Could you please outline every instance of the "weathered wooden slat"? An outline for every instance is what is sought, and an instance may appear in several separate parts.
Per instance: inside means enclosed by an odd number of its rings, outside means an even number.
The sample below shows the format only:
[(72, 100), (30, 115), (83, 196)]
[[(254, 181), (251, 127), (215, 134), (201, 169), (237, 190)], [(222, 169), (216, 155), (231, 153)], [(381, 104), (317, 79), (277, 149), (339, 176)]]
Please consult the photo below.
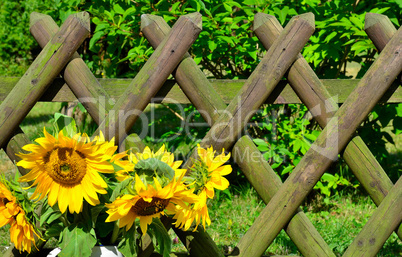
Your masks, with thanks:
[[(359, 82), (361, 80), (355, 79), (321, 79), (320, 81), (331, 96), (338, 96), (332, 100), (339, 104), (343, 103)], [(189, 104), (191, 103), (184, 93), (174, 80), (167, 80), (162, 87), (153, 100), (154, 103), (172, 103)], [(77, 100), (77, 99), (63, 79), (57, 77), (49, 88), (39, 101), (48, 102), (72, 102)], [(246, 80), (223, 80), (208, 79), (214, 89), (222, 98), (227, 105), (233, 99), (236, 94), (244, 84)], [(124, 91), (133, 79), (110, 79), (96, 78), (109, 95), (111, 99), (115, 100), (124, 95)], [(265, 103), (288, 104), (298, 104), (303, 103), (289, 85), (286, 85), (280, 95), (275, 99), (268, 98)], [(18, 77), (0, 77), (0, 103), (4, 100), (20, 78)], [(402, 103), (402, 87), (397, 87), (394, 92), (388, 92), (378, 103)], [(279, 85), (286, 84), (286, 81), (281, 81)]]
[[(314, 16), (310, 13), (293, 17), (286, 27), (278, 40), (276, 45), (270, 49), (261, 61), (242, 88), (226, 109), (222, 112), (210, 130), (201, 142), (202, 147), (211, 146), (218, 151), (230, 148), (238, 137), (241, 131), (252, 115), (261, 105), (271, 93), (304, 45), (314, 30)], [(192, 163), (198, 156), (194, 150), (191, 156), (184, 165), (184, 167), (191, 167)]]
[(402, 46), (402, 29), (399, 29), (367, 72), (353, 92), (339, 109), (335, 116), (328, 123), (326, 127), (286, 181), (264, 209), (248, 231), (242, 238), (238, 245), (240, 252), (239, 256), (247, 257), (252, 256), (260, 256), (271, 243), (291, 217), (303, 200), (312, 189), (324, 172), (337, 157), (338, 153), (344, 148), (357, 128), (366, 117), (369, 112), (389, 87), (396, 77), (402, 71), (402, 60), (401, 56)]
[[(125, 97), (118, 100), (109, 114), (99, 127), (103, 131), (107, 139), (114, 137), (119, 145), (125, 138), (127, 134), (141, 113), (159, 90), (168, 77), (173, 71), (182, 59), (184, 55), (198, 36), (201, 30), (201, 26), (202, 19), (200, 13), (194, 13), (180, 17), (173, 27), (170, 33), (155, 51), (130, 84), (126, 89), (124, 93)], [(112, 111), (115, 115), (109, 115)]]
[[(18, 127), (14, 132), (6, 147), (4, 148), (3, 148), (6, 153), (12, 162), (16, 163), (22, 159), (15, 154), (17, 154), (23, 152), (22, 148), (23, 146), (31, 143), (31, 142), (20, 128)], [(21, 175), (25, 175), (30, 171), (20, 166), (17, 166), (18, 169)], [(31, 184), (34, 182), (28, 182)]]
[(46, 46), (41, 52), (24, 75), (19, 81), (0, 106), (0, 129), (1, 133), (0, 142), (0, 146), (4, 146), (13, 132), (18, 126), (54, 79), (64, 67), (72, 55), (88, 35), (90, 27), (88, 13), (77, 13), (79, 14), (70, 15), (59, 31)]
[(387, 16), (381, 14), (375, 13), (367, 13), (365, 16), (365, 31), (373, 42), (377, 49), (377, 50), (381, 51), (386, 45), (395, 33), (396, 30), (394, 26)]
[[(314, 15), (311, 13), (306, 13), (292, 18), (275, 43), (267, 52), (264, 57), (244, 85), (225, 109), (200, 143), (202, 147), (212, 146), (219, 151), (221, 149), (229, 149), (233, 145), (240, 135), (245, 126), (257, 110), (265, 101), (272, 92), (305, 44), (314, 30)], [(185, 167), (191, 166), (193, 160), (197, 158), (195, 151), (191, 158), (186, 162)]]
[(345, 257), (358, 256), (376, 256), (378, 252), (382, 247), (391, 234), (400, 224), (402, 220), (402, 178), (401, 176), (378, 207), (360, 232), (355, 238), (352, 243), (347, 249), (343, 256)]
[[(199, 90), (194, 81), (199, 81), (203, 84), (209, 83), (206, 77), (199, 67), (195, 63), (189, 53), (186, 53), (183, 59), (173, 74), (179, 85), (186, 85), (185, 87), (181, 86), (180, 88), (184, 93), (187, 96), (192, 94), (194, 90)], [(154, 48), (157, 48), (162, 41), (169, 32), (170, 28), (161, 16), (149, 15), (147, 27), (142, 28), (142, 31)], [(219, 111), (227, 107), (225, 105), (220, 109), (216, 109), (213, 104), (202, 106), (199, 102), (212, 102), (214, 97), (217, 93), (214, 88), (210, 88), (212, 91), (200, 91), (197, 98), (192, 98), (191, 101), (195, 106), (203, 107), (198, 110), (210, 126), (211, 125), (211, 121), (219, 116)]]
[[(253, 187), (265, 203), (267, 204), (283, 184), (279, 177), (267, 162), (253, 142), (248, 136), (244, 136), (236, 142), (233, 148), (232, 153), (233, 158), (239, 166)], [(303, 256), (336, 256), (327, 244), (302, 210), (298, 208), (293, 217), (284, 229), (292, 240), (297, 246)]]
[[(74, 98), (79, 100), (84, 106), (93, 119), (98, 124), (105, 118), (109, 110), (111, 110), (113, 106), (111, 103), (109, 94), (105, 90), (87, 66), (83, 60), (79, 57), (78, 53), (75, 53), (71, 61), (67, 65), (62, 75), (66, 83), (65, 85), (62, 79), (56, 81), (58, 87), (54, 87), (60, 89), (60, 84), (69, 93), (73, 92)], [(41, 47), (45, 46), (58, 29), (57, 25), (49, 15), (35, 13), (35, 23), (32, 23), (30, 30), (32, 34), (39, 43)], [(131, 134), (126, 142), (125, 149), (131, 148), (136, 152), (144, 150), (144, 145), (135, 134)], [(122, 97), (120, 96), (115, 99)]]
[[(389, 178), (386, 173), (364, 143), (360, 137), (355, 137), (347, 147), (344, 152), (343, 157), (352, 170), (356, 170), (367, 169), (367, 172), (356, 172), (355, 175), (370, 195), (376, 205), (379, 206), (381, 202), (391, 189), (393, 185), (392, 181)], [(379, 14), (368, 13), (366, 15), (365, 30), (376, 46), (379, 51), (383, 51), (382, 50), (396, 32), (395, 28), (386, 16)], [(397, 228), (396, 233), (402, 241), (402, 224)]]
[[(306, 105), (312, 113), (317, 114), (314, 116), (322, 128), (326, 126), (328, 119), (333, 117), (335, 111), (338, 110), (338, 105), (332, 96), (327, 92), (314, 72), (302, 56), (300, 55), (289, 70), (288, 75), (288, 81), (300, 98)], [(388, 191), (392, 186), (392, 182), (371, 153), (360, 137), (356, 136), (348, 145), (343, 153), (344, 159), (377, 205), (379, 205), (381, 201), (386, 195)], [(256, 24), (254, 26), (255, 32), (260, 39), (266, 49), (269, 49), (273, 42), (278, 36), (282, 28), (280, 24), (274, 16), (260, 13), (256, 15), (255, 20)], [(393, 32), (383, 33), (385, 37), (389, 35), (388, 42), (396, 30), (393, 26), (388, 28)], [(370, 22), (371, 27), (375, 25), (376, 29), (371, 31), (383, 31), (377, 26), (386, 23)], [(379, 43), (383, 48), (386, 45)], [(402, 234), (399, 234), (400, 238), (402, 238)], [(376, 36), (374, 40), (379, 39)]]
[[(205, 112), (206, 119), (210, 125), (214, 125), (219, 116), (214, 114), (219, 113), (227, 107), (220, 95), (215, 93), (214, 89), (210, 82), (203, 76), (199, 75), (200, 71), (194, 60), (189, 59), (185, 62), (181, 62), (174, 75), (178, 83), (187, 96), (197, 109)], [(241, 144), (237, 143), (233, 149), (232, 153), (235, 160), (240, 166), (246, 175), (257, 173), (261, 175), (260, 179), (250, 181), (253, 186), (266, 203), (277, 190), (281, 182), (279, 178), (266, 162), (259, 151), (249, 152), (249, 146), (255, 146), (253, 142), (247, 137), (242, 137)], [(308, 256), (334, 256), (331, 250), (308, 219), (304, 213), (296, 214), (285, 230), (298, 247), (303, 255)], [(170, 29), (166, 22), (162, 19), (154, 19), (154, 26), (149, 25), (147, 30), (143, 30), (144, 36), (150, 41), (154, 49), (168, 33)], [(175, 229), (176, 232), (182, 240), (190, 249), (194, 249), (191, 244), (197, 241), (197, 245), (204, 245), (204, 248), (210, 249), (203, 240), (203, 238), (197, 238), (203, 230), (191, 235), (192, 240), (188, 240), (185, 233)], [(217, 253), (211, 252), (206, 253), (203, 251), (198, 252), (193, 250), (191, 256), (217, 256)], [(253, 160), (249, 159), (236, 158), (240, 152), (247, 152), (254, 156)], [(179, 72), (182, 76), (176, 76)]]
[[(103, 88), (77, 52), (75, 52), (71, 60), (70, 60), (61, 74), (76, 98), (78, 98), (83, 105), (97, 124), (106, 116), (106, 111), (111, 109), (108, 99), (109, 96)], [(52, 18), (48, 15), (33, 12), (31, 15), (31, 24), (30, 31), (31, 33), (42, 48), (50, 41), (59, 28)]]
[[(215, 120), (219, 117), (220, 110), (224, 110), (226, 106), (220, 98), (216, 99), (219, 96), (194, 61), (190, 55), (186, 53), (183, 59), (178, 66), (173, 74), (182, 89), (190, 100), (197, 108), (209, 125), (212, 125)], [(194, 233), (189, 231), (185, 232), (179, 229), (173, 228), (183, 243), (189, 251), (191, 256), (198, 257), (213, 257), (224, 256), (212, 239), (204, 229), (200, 229)], [(162, 17), (152, 15), (148, 15), (147, 27), (142, 27), (142, 32), (154, 48), (158, 47), (171, 30)], [(148, 243), (148, 249), (140, 256), (144, 257), (149, 256), (153, 249), (152, 243)], [(208, 90), (205, 86), (209, 85)]]

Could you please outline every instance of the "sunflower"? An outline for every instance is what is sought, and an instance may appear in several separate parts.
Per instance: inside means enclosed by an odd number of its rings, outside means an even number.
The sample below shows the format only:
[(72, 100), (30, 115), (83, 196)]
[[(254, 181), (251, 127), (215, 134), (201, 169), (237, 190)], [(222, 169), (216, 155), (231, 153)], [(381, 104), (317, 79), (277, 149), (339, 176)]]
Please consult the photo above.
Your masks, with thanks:
[(132, 182), (133, 188), (129, 193), (117, 198), (116, 200), (109, 204), (106, 204), (108, 216), (105, 222), (111, 222), (119, 220), (118, 224), (120, 228), (125, 226), (127, 231), (131, 228), (137, 217), (139, 218), (142, 234), (145, 235), (149, 224), (151, 224), (153, 218), (158, 218), (166, 212), (175, 212), (176, 208), (175, 205), (179, 205), (186, 209), (189, 204), (197, 201), (198, 197), (191, 192), (185, 185), (175, 178), (165, 186), (161, 185), (157, 176), (154, 176), (152, 185), (149, 181), (144, 183), (136, 173)]
[(27, 154), (18, 154), (23, 159), (16, 164), (30, 170), (30, 172), (19, 179), (20, 183), (35, 180), (32, 186), (37, 185), (35, 190), (31, 198), (41, 200), (48, 195), (48, 203), (51, 207), (57, 202), (60, 210), (63, 214), (68, 208), (70, 213), (78, 213), (82, 211), (83, 203), (83, 198), (91, 205), (99, 204), (98, 194), (106, 194), (107, 185), (98, 172), (113, 173), (115, 168), (107, 161), (111, 158), (111, 153), (115, 151), (116, 147), (108, 142), (103, 142), (98, 138), (91, 142), (88, 136), (77, 134), (70, 138), (63, 135), (62, 130), (58, 134), (57, 139), (44, 130), (44, 136), (35, 140), (37, 144), (27, 144), (22, 149), (32, 152)]
[(195, 220), (196, 229), (201, 222), (205, 228), (205, 224), (210, 225), (211, 221), (209, 215), (207, 205), (207, 198), (212, 199), (214, 196), (214, 189), (225, 190), (229, 185), (229, 181), (222, 176), (231, 174), (232, 168), (230, 165), (222, 165), (229, 160), (230, 154), (225, 155), (223, 149), (221, 154), (216, 156), (212, 146), (206, 150), (198, 145), (197, 150), (199, 159), (195, 161), (193, 165), (190, 169), (190, 177), (191, 185), (194, 189), (196, 194), (199, 196), (199, 200), (190, 208), (181, 208), (178, 206), (174, 217), (177, 221), (175, 223), (177, 227), (187, 230)]
[(185, 173), (186, 169), (179, 169), (179, 168), (183, 161), (174, 161), (174, 154), (166, 150), (163, 144), (162, 147), (155, 153), (147, 146), (142, 153), (130, 153), (127, 160), (121, 160), (125, 153), (116, 154), (112, 161), (123, 169), (116, 171), (116, 178), (120, 181), (133, 177), (135, 173), (134, 171), (136, 165), (139, 161), (154, 158), (159, 160), (165, 163), (170, 166), (173, 170), (177, 179)]
[(0, 182), (0, 227), (10, 223), (10, 235), (11, 241), (20, 252), (23, 251), (30, 253), (31, 251), (32, 244), (35, 244), (35, 240), (34, 235), (36, 235), (39, 239), (40, 237), (36, 232), (34, 228), (28, 220), (25, 212), (18, 203), (17, 200), (10, 191), (6, 185)]

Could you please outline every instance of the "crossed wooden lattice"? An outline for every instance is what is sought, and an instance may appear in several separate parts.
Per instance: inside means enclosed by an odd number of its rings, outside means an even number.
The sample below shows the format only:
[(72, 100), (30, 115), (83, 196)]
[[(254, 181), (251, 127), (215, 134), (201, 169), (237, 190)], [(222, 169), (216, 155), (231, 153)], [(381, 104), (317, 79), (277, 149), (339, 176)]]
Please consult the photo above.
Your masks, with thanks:
[[(293, 17), (284, 30), (273, 16), (262, 14), (255, 15), (254, 30), (267, 50), (265, 56), (234, 99), (227, 106), (187, 52), (201, 30), (201, 16), (195, 13), (181, 17), (171, 30), (161, 17), (150, 15), (142, 15), (142, 31), (156, 50), (113, 107), (108, 101), (96, 102), (87, 99), (108, 99), (108, 95), (75, 51), (89, 33), (89, 14), (82, 13), (71, 16), (60, 29), (49, 16), (33, 13), (31, 17), (31, 33), (44, 49), (0, 106), (0, 143), (12, 160), (17, 161), (15, 154), (21, 151), (21, 147), (30, 142), (18, 126), (54, 79), (65, 68), (61, 74), (71, 90), (99, 125), (99, 129), (104, 131), (107, 139), (116, 138), (117, 143), (121, 145), (140, 114), (160, 89), (171, 73), (188, 98), (196, 107), (211, 127), (208, 133), (201, 143), (203, 147), (212, 145), (215, 149), (232, 149), (233, 157), (267, 206), (230, 255), (234, 256), (260, 256), (283, 228), (304, 256), (336, 256), (299, 207), (303, 200), (329, 166), (343, 149), (342, 156), (378, 207), (369, 221), (347, 250), (343, 256), (374, 256), (394, 230), (402, 240), (402, 193), (401, 178), (394, 186), (360, 137), (353, 135), (357, 128), (402, 70), (401, 45), (402, 33), (400, 28), (397, 32), (386, 16), (371, 14), (366, 15), (366, 30), (381, 54), (339, 110), (336, 104), (302, 56), (300, 52), (314, 30), (314, 18), (311, 13)], [(324, 130), (283, 185), (249, 137), (239, 136), (251, 117), (268, 97), (279, 93), (274, 89), (286, 72), (288, 82)], [(205, 231), (201, 229), (196, 232), (175, 230), (193, 256), (219, 256), (223, 255)], [(143, 146), (137, 135), (132, 133), (125, 142), (128, 146), (142, 150)], [(140, 256), (148, 256), (154, 251), (151, 242), (144, 239)], [(189, 167), (193, 158), (184, 163)], [(28, 172), (19, 167), (21, 174)]]

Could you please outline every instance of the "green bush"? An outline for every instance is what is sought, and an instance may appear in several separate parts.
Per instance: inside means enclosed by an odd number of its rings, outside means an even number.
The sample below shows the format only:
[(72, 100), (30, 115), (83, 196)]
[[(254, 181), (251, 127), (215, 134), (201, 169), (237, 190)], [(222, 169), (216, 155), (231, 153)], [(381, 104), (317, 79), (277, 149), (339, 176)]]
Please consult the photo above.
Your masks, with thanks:
[(399, 27), (402, 15), (402, 2), (398, 0), (384, 1), (326, 1), (308, 0), (302, 1), (280, 0), (265, 1), (259, 0), (237, 0), (233, 1), (201, 0), (180, 1), (172, 0), (151, 1), (147, 0), (132, 1), (124, 0), (98, 0), (88, 1), (76, 0), (14, 1), (6, 0), (0, 8), (0, 22), (5, 25), (0, 27), (0, 75), (21, 75), (40, 50), (29, 32), (29, 15), (33, 10), (49, 14), (60, 24), (73, 12), (88, 11), (92, 18), (92, 36), (80, 50), (86, 62), (96, 75), (104, 77), (133, 77), (145, 63), (153, 51), (140, 31), (141, 15), (146, 13), (160, 15), (171, 25), (181, 16), (198, 10), (203, 16), (203, 30), (190, 51), (195, 60), (209, 77), (235, 79), (248, 77), (259, 62), (265, 51), (251, 30), (255, 12), (263, 12), (276, 16), (282, 25), (286, 24), (292, 16), (308, 12), (314, 12), (316, 23), (316, 31), (304, 49), (303, 54), (319, 76), (323, 78), (343, 78), (347, 76), (346, 69), (350, 63), (359, 63), (362, 68), (358, 78), (364, 73), (376, 54), (375, 48), (363, 30), (365, 12), (383, 13), (388, 16), (395, 25)]
[(52, 0), (48, 0), (38, 1), (40, 0), (24, 1), (2, 1), (0, 8), (0, 76), (21, 76), (27, 69), (33, 60), (40, 51), (40, 48), (29, 32), (29, 18), (31, 13), (35, 11), (39, 12), (52, 14), (55, 9), (55, 5)]
[(190, 51), (196, 61), (209, 77), (235, 79), (248, 77), (254, 69), (265, 51), (251, 30), (255, 12), (263, 12), (276, 16), (282, 25), (286, 24), (293, 15), (309, 12), (313, 12), (316, 20), (316, 32), (303, 50), (303, 54), (319, 76), (325, 78), (342, 78), (346, 77), (347, 64), (354, 62), (361, 64), (362, 70), (358, 75), (361, 76), (373, 60), (376, 50), (364, 31), (364, 17), (366, 12), (385, 13), (398, 27), (402, 16), (401, 7), (402, 3), (396, 0), (386, 1), (318, 1), (314, 0), (306, 1), (291, 1), (287, 0), (263, 1), (259, 0), (225, 1), (209, 0), (173, 1), (162, 0), (157, 2), (146, 0), (142, 0), (134, 2), (125, 0), (100, 0), (90, 1), (71, 0), (67, 1), (56, 1), (60, 19), (64, 20), (70, 13), (84, 10), (91, 13), (92, 21), (96, 26), (88, 45), (89, 52), (84, 50), (84, 57), (88, 64), (97, 75), (105, 77), (133, 77), (147, 60), (153, 51), (140, 32), (141, 15), (146, 13), (160, 15), (171, 25), (181, 16), (191, 12), (198, 11), (203, 14), (203, 30), (194, 44)]

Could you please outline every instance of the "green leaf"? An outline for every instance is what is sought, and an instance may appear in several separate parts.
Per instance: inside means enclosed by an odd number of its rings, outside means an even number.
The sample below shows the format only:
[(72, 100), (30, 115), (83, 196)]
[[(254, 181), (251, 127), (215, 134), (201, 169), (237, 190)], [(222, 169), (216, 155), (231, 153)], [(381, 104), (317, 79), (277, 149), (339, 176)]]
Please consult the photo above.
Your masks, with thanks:
[(136, 244), (135, 235), (136, 231), (135, 226), (132, 226), (129, 230), (124, 232), (123, 234), (123, 238), (119, 241), (118, 248), (119, 251), (126, 257), (135, 257), (136, 255)]
[(111, 195), (109, 200), (112, 202), (120, 195), (122, 190), (125, 188), (126, 188), (130, 181), (130, 179), (127, 179), (117, 184), (116, 188), (113, 190), (112, 195)]
[(402, 117), (397, 117), (393, 120), (393, 124), (394, 130), (395, 135), (400, 135), (398, 134), (402, 133)]
[(260, 144), (262, 145), (258, 145), (257, 149), (258, 147), (258, 151), (259, 149), (261, 152), (265, 152), (270, 150), (270, 149), (267, 144), (264, 145)]
[(54, 124), (56, 128), (57, 131), (63, 130), (64, 135), (67, 136), (71, 137), (77, 133), (77, 129), (75, 121), (73, 118), (63, 114), (59, 113), (55, 113), (54, 118)]
[(278, 167), (283, 163), (281, 162), (276, 162), (272, 164), (271, 167), (272, 169), (276, 169)]
[(257, 60), (257, 56), (258, 50), (254, 50), (256, 51), (248, 51), (248, 54), (255, 60)]
[(93, 226), (95, 224), (96, 224), (97, 219), (99, 215), (105, 207), (104, 205), (98, 205), (94, 206), (91, 206), (91, 218)]
[(325, 39), (325, 40), (323, 41), (327, 43), (331, 41), (331, 39), (335, 37), (338, 33), (334, 31), (328, 35)]
[(163, 255), (163, 257), (169, 257), (170, 255), (171, 250), (172, 246), (172, 241), (166, 229), (162, 223), (159, 218), (154, 218), (151, 223), (149, 227), (152, 230), (157, 242), (158, 242), (157, 247), (159, 249), (159, 253)]
[(93, 49), (94, 46), (98, 41), (104, 34), (105, 33), (102, 29), (101, 31), (97, 31), (92, 37), (90, 40), (89, 47), (89, 49)]
[(124, 14), (125, 12), (123, 8), (118, 4), (114, 4), (113, 7), (114, 11), (119, 14)]
[(208, 41), (208, 46), (211, 52), (212, 52), (216, 49), (217, 45), (214, 41)]
[(293, 166), (289, 166), (285, 168), (281, 173), (281, 175), (283, 175), (291, 172), (293, 168)]
[(351, 18), (350, 16), (350, 21), (357, 27), (362, 30), (363, 30), (364, 26), (364, 23), (358, 18), (354, 16), (352, 16)]
[(156, 174), (160, 177), (165, 177), (169, 179), (169, 180), (173, 180), (175, 173), (175, 171), (166, 163), (156, 158), (149, 158), (147, 159), (143, 159), (138, 161), (138, 162), (135, 166), (135, 172), (140, 176), (143, 174), (149, 176), (152, 180), (153, 183), (153, 178)]
[(131, 7), (126, 10), (125, 11), (123, 15), (123, 19), (124, 19), (129, 15), (135, 12), (136, 10), (137, 9), (133, 6), (134, 7)]
[(229, 4), (225, 3), (223, 3), (223, 5), (226, 11), (230, 13), (232, 12), (232, 8)]
[(45, 231), (44, 237), (47, 238), (58, 237), (65, 227), (64, 226), (62, 222), (58, 222), (60, 223), (56, 223), (52, 224), (49, 228), (48, 227)]
[(62, 249), (58, 256), (63, 257), (74, 257), (78, 256), (83, 257), (89, 257), (92, 252), (92, 248), (96, 245), (96, 240), (86, 228), (85, 231), (81, 224), (77, 225), (73, 224), (63, 230), (61, 240), (59, 243), (59, 247)]
[(40, 226), (43, 226), (44, 222), (45, 224), (46, 222), (49, 217), (54, 211), (49, 205), (45, 204), (44, 205), (40, 218)]
[(266, 141), (262, 139), (260, 139), (256, 138), (258, 139), (253, 139), (253, 141), (257, 146), (262, 145), (267, 145)]
[(331, 174), (327, 173), (324, 173), (321, 178), (322, 181), (330, 182), (331, 181), (335, 181), (336, 179), (336, 177)]

